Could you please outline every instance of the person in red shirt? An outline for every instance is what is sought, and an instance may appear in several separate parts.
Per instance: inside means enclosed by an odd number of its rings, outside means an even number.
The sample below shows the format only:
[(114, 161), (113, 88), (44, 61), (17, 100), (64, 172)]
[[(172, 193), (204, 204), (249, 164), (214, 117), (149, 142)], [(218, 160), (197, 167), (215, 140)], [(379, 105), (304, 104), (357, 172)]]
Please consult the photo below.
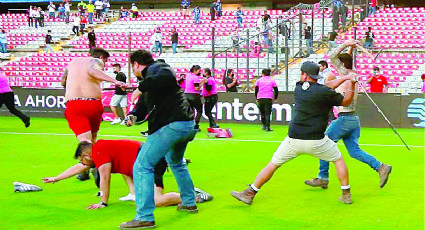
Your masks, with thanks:
[(377, 0), (371, 0), (370, 5), (370, 10), (369, 15), (372, 15), (376, 13), (377, 7)]
[(388, 87), (388, 83), (386, 77), (385, 77), (382, 75), (380, 75), (380, 71), (379, 67), (375, 67), (373, 71), (373, 75), (365, 82), (368, 84), (370, 84), (370, 91), (373, 93), (387, 93)]
[[(111, 173), (117, 173), (122, 174), (129, 187), (130, 194), (119, 199), (121, 200), (135, 200), (133, 178), (133, 166), (139, 151), (142, 147), (142, 143), (134, 140), (99, 140), (93, 145), (88, 142), (81, 142), (78, 146), (74, 157), (79, 160), (79, 163), (69, 168), (57, 176), (42, 178), (45, 183), (54, 183), (68, 178), (94, 167), (98, 168), (100, 180), (100, 193), (101, 201), (97, 204), (92, 204), (86, 209), (95, 209), (107, 207), (108, 205), (110, 186), (110, 179)], [(162, 178), (167, 166), (165, 159), (161, 159), (155, 167), (155, 207), (176, 205), (181, 203), (180, 194), (173, 192), (163, 194), (164, 187)], [(197, 202), (203, 202), (211, 200), (213, 196), (195, 187), (196, 198)]]

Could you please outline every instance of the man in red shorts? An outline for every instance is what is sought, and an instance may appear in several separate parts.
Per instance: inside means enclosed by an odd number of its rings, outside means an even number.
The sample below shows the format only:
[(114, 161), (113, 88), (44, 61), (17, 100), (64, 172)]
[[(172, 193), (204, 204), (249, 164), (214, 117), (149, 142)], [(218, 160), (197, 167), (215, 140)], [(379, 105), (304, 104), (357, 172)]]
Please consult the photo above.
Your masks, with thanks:
[(91, 143), (95, 142), (104, 110), (101, 99), (101, 90), (100, 83), (103, 81), (107, 81), (121, 87), (125, 87), (125, 83), (116, 80), (110, 77), (103, 72), (105, 63), (107, 62), (109, 55), (107, 51), (101, 48), (94, 48), (91, 53), (91, 57), (81, 57), (73, 59), (66, 68), (62, 81), (62, 85), (66, 88), (65, 99), (66, 97), (66, 103), (65, 116), (72, 131), (73, 131), (80, 142), (86, 141)]
[[(135, 200), (134, 194), (133, 173), (133, 166), (142, 145), (140, 142), (131, 140), (99, 140), (93, 145), (88, 142), (81, 142), (78, 146), (74, 157), (81, 162), (69, 168), (55, 177), (47, 177), (41, 179), (46, 183), (54, 183), (71, 177), (85, 171), (91, 167), (96, 167), (99, 171), (100, 179), (101, 199), (100, 204), (92, 204), (86, 209), (95, 209), (107, 207), (109, 198), (111, 173), (118, 173), (122, 174), (129, 187), (130, 194), (119, 199), (123, 201), (126, 200)], [(167, 164), (164, 158), (154, 167), (155, 193), (154, 198), (156, 207), (165, 206), (176, 205), (181, 203), (180, 194), (173, 192), (163, 194), (164, 187), (163, 180), (163, 175), (166, 170)], [(212, 196), (202, 190), (195, 188), (196, 198), (198, 203), (212, 200)], [(131, 199), (130, 195), (134, 196)]]

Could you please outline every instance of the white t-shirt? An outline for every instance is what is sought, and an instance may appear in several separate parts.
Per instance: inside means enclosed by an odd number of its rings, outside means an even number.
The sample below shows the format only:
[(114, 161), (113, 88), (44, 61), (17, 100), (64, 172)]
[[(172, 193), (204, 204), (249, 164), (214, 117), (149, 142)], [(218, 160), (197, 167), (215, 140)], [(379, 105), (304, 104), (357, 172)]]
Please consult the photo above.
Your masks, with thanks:
[(38, 10), (34, 10), (33, 13), (33, 17), (38, 18), (40, 17), (40, 14)]
[(65, 3), (64, 8), (65, 6), (65, 12), (70, 12), (70, 4), (69, 3)]
[(103, 8), (103, 2), (101, 1), (96, 1), (95, 4), (95, 9), (98, 10), (102, 10)]
[(74, 17), (74, 20), (73, 25), (76, 26), (80, 26), (80, 20), (81, 22), (80, 17)]
[(54, 13), (55, 11), (55, 7), (56, 9), (55, 5), (48, 5), (48, 9), (49, 13)]

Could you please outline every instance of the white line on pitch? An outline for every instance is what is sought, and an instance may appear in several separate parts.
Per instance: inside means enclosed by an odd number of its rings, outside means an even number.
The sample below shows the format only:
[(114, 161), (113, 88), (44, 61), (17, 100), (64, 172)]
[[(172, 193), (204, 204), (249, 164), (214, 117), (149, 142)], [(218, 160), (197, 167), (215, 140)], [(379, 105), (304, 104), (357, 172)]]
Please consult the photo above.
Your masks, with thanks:
[[(254, 142), (273, 143), (280, 143), (283, 141), (262, 140), (243, 140), (237, 139), (217, 138), (195, 138), (195, 140), (210, 141), (220, 141), (241, 142)], [(48, 133), (29, 133), (9, 132), (0, 132), (0, 134), (24, 135), (39, 135), (60, 136), (74, 136), (74, 134), (70, 134)], [(109, 137), (130, 138), (144, 138), (141, 136), (137, 136), (115, 135), (99, 135), (99, 137)], [(376, 144), (360, 144), (358, 145), (365, 146), (377, 146), (396, 147), (404, 147), (404, 145), (396, 145)], [(421, 145), (417, 146), (410, 146), (408, 147), (417, 148), (425, 148), (425, 146), (419, 146)], [(337, 145), (343, 145), (342, 141)]]

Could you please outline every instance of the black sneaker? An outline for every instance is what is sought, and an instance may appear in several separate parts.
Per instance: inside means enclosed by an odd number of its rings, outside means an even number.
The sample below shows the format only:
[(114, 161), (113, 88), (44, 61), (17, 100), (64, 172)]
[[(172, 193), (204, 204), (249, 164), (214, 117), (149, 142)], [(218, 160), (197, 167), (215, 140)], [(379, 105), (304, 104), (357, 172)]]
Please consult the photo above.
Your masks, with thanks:
[(201, 130), (199, 125), (195, 125), (194, 129), (198, 132), (202, 131)]
[(144, 137), (148, 137), (148, 130), (144, 131), (141, 131), (140, 134)]
[(270, 132), (274, 130), (269, 127), (267, 127), (266, 126), (265, 131)]
[(25, 117), (27, 118), (23, 119), (23, 121), (25, 125), (25, 126), (27, 129), (30, 125), (30, 117)]
[(90, 179), (88, 170), (87, 172), (85, 172), (78, 174), (77, 179), (81, 181), (84, 181)]

